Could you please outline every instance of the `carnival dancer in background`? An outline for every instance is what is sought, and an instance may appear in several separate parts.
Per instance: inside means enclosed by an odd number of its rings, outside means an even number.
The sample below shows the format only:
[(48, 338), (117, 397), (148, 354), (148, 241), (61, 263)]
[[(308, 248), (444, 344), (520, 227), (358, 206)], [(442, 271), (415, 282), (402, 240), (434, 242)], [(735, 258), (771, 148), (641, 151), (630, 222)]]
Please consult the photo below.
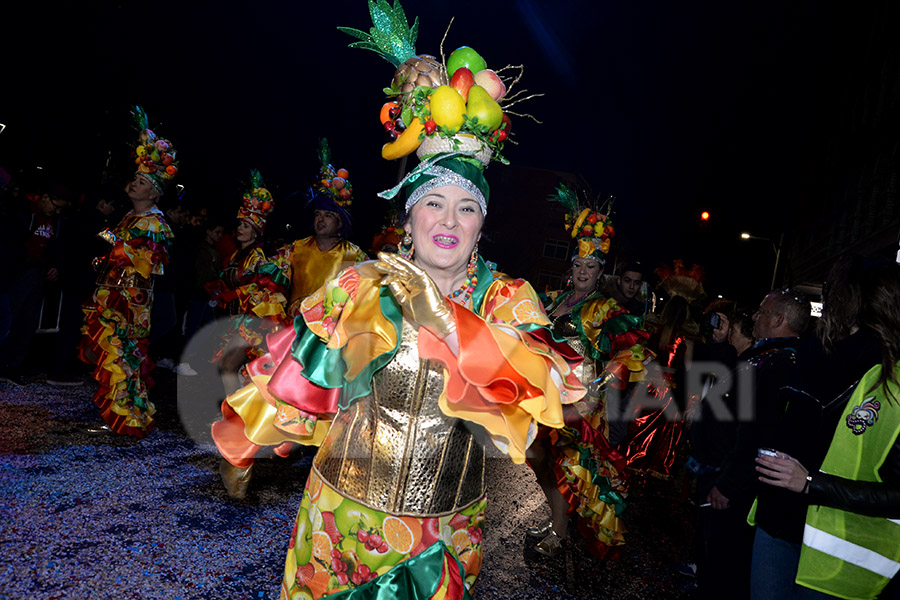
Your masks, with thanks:
[(99, 269), (98, 285), (91, 300), (84, 306), (85, 318), (80, 358), (94, 367), (93, 377), (99, 382), (99, 388), (94, 399), (106, 424), (96, 431), (110, 429), (117, 433), (143, 438), (153, 430), (155, 408), (148, 398), (148, 378), (153, 366), (148, 354), (151, 309), (153, 298), (153, 277), (162, 274), (168, 259), (166, 248), (172, 237), (172, 232), (156, 204), (178, 171), (175, 149), (170, 141), (159, 137), (149, 129), (147, 117), (140, 107), (135, 107), (133, 113), (140, 132), (135, 158), (138, 168), (133, 180), (125, 189), (133, 207), (115, 228), (98, 234), (111, 245), (109, 256), (97, 261)]
[(351, 230), (352, 222), (348, 208), (352, 203), (352, 187), (347, 169), (336, 169), (330, 164), (331, 154), (327, 141), (321, 138), (318, 153), (320, 167), (317, 182), (309, 191), (308, 209), (313, 211), (313, 223), (314, 235), (298, 240), (279, 250), (277, 259), (290, 278), (290, 296), (287, 313), (292, 317), (298, 315), (300, 301), (334, 277), (344, 268), (367, 259), (366, 255), (358, 246), (347, 240)]
[(563, 184), (550, 199), (561, 203), (567, 209), (566, 228), (577, 241), (577, 252), (573, 254), (568, 288), (551, 294), (547, 309), (555, 335), (565, 338), (572, 352), (584, 359), (575, 371), (589, 392), (581, 401), (566, 407), (566, 427), (562, 429), (543, 429), (530, 450), (529, 461), (551, 508), (551, 519), (528, 531), (530, 536), (542, 538), (535, 548), (539, 553), (552, 556), (559, 552), (567, 535), (568, 515), (576, 515), (578, 529), (585, 537), (592, 552), (601, 557), (608, 556), (624, 543), (625, 527), (620, 517), (625, 507), (624, 460), (609, 444), (605, 386), (611, 385), (621, 389), (643, 377), (646, 355), (641, 343), (648, 335), (641, 330), (641, 316), (630, 314), (613, 299), (605, 297), (598, 287), (614, 231), (609, 215), (581, 204), (574, 189)]
[(265, 187), (259, 171), (252, 169), (249, 188), (242, 198), (242, 204), (237, 215), (238, 222), (235, 238), (238, 246), (218, 280), (207, 284), (207, 289), (220, 311), (232, 318), (212, 362), (219, 362), (226, 394), (234, 393), (240, 386), (239, 370), (243, 364), (264, 354), (264, 339), (266, 335), (290, 324), (285, 311), (287, 301), (284, 292), (289, 282), (277, 265), (267, 259), (261, 247), (268, 215), (274, 210), (274, 199)]

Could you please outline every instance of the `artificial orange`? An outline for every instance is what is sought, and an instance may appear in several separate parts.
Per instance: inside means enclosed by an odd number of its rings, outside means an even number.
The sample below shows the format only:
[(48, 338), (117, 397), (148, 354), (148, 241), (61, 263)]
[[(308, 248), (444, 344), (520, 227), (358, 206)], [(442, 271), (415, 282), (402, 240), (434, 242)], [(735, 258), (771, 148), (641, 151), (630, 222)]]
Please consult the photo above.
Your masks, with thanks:
[(393, 102), (388, 102), (383, 105), (380, 112), (380, 123), (383, 125), (385, 122), (392, 121), (390, 114), (391, 109), (399, 105), (397, 104), (399, 103), (391, 101)]

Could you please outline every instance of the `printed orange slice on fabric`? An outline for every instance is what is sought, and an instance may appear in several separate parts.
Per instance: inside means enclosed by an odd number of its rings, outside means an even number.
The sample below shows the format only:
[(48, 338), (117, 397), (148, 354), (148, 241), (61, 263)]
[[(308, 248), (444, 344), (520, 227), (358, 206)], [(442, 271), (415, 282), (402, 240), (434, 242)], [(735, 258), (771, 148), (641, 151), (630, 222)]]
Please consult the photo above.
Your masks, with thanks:
[(323, 531), (314, 531), (312, 535), (313, 556), (318, 560), (323, 562), (325, 565), (330, 564), (332, 557), (333, 545), (329, 536)]
[(460, 529), (452, 534), (451, 539), (452, 546), (456, 552), (457, 555), (462, 561), (463, 557), (463, 553), (471, 549), (472, 543), (468, 531), (464, 529)]
[(323, 484), (321, 480), (318, 477), (310, 479), (310, 488), (307, 490), (310, 496), (310, 500), (314, 503), (318, 501), (320, 496)]
[(546, 322), (547, 319), (543, 312), (539, 310), (533, 301), (529, 299), (518, 302), (513, 308), (513, 315), (516, 320), (521, 323), (541, 323)]
[(474, 548), (470, 548), (464, 555), (460, 557), (460, 561), (464, 567), (464, 571), (467, 576), (472, 575), (477, 575), (480, 570), (482, 559), (482, 553), (478, 551)]
[[(407, 518), (403, 519), (392, 516), (386, 516), (382, 526), (384, 539), (391, 549), (401, 554), (409, 554), (421, 538), (422, 533), (420, 524), (414, 519)], [(413, 528), (414, 526), (417, 530), (418, 536)]]

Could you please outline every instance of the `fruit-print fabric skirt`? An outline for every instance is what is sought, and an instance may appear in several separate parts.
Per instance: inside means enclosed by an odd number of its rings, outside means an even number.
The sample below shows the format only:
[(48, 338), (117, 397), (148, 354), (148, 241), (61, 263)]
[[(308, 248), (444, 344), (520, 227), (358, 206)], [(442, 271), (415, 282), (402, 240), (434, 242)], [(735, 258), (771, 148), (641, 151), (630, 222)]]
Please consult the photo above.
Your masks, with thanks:
[(486, 503), (484, 497), (455, 513), (431, 516), (394, 515), (370, 508), (345, 496), (325, 482), (314, 467), (308, 479), (290, 540), (281, 592), (281, 600), (307, 600), (325, 597), (340, 599), (391, 599), (396, 598), (448, 600), (469, 598), (468, 592), (478, 575), (482, 558), (482, 532)]

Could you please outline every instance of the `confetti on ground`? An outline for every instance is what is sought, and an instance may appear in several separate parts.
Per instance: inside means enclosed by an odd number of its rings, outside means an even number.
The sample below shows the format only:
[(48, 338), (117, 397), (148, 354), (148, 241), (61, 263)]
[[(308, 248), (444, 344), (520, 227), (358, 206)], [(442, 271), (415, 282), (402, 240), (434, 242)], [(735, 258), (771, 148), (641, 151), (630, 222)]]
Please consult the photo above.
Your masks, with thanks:
[[(36, 376), (28, 387), (0, 387), (0, 523), (0, 600), (41, 597), (73, 600), (101, 598), (133, 599), (277, 599), (288, 539), (311, 459), (306, 449), (286, 459), (276, 458), (258, 461), (249, 496), (243, 503), (228, 499), (218, 478), (218, 454), (202, 433), (217, 413), (217, 398), (210, 398), (203, 377), (175, 381), (174, 375), (162, 371), (150, 396), (158, 408), (158, 430), (143, 440), (86, 431), (100, 419), (91, 399), (96, 385), (88, 379), (78, 388), (55, 389)], [(625, 517), (630, 531), (620, 559), (602, 562), (590, 556), (577, 536), (561, 555), (549, 559), (535, 552), (524, 530), (542, 520), (549, 511), (530, 471), (494, 454), (488, 461), (488, 504), (484, 565), (472, 596), (477, 600), (693, 598), (692, 581), (673, 572), (673, 562), (693, 562), (693, 513), (682, 499), (678, 483), (653, 481), (634, 486)]]

